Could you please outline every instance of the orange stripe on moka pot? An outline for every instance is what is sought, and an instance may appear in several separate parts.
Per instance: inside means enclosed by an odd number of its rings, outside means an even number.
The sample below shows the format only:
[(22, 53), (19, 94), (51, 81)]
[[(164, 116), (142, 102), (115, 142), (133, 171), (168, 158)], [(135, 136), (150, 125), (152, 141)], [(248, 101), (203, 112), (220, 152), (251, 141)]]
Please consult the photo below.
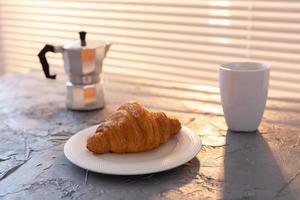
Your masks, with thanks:
[(84, 101), (86, 104), (93, 103), (95, 102), (97, 97), (96, 94), (97, 94), (96, 92), (96, 88), (94, 87), (86, 87), (88, 88), (84, 88)]

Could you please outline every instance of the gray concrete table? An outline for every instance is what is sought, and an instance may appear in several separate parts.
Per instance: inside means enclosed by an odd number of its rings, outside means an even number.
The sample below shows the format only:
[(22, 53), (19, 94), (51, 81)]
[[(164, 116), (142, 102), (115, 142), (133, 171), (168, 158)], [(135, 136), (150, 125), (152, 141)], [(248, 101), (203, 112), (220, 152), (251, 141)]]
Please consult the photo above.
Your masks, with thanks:
[[(107, 104), (104, 109), (91, 112), (76, 112), (65, 109), (65, 88), (62, 80), (53, 81), (44, 79), (41, 74), (19, 74), (7, 75), (0, 78), (0, 199), (131, 199), (300, 199), (300, 144), (299, 140), (300, 126), (300, 102), (296, 99), (275, 97), (271, 94), (263, 121), (258, 132), (249, 134), (233, 133), (227, 130), (222, 113), (217, 89), (209, 87), (196, 87), (188, 84), (138, 78), (110, 73), (105, 73), (105, 92)], [(130, 100), (138, 100), (152, 110), (161, 110), (167, 113), (176, 115), (182, 123), (188, 126), (201, 136), (204, 145), (200, 153), (191, 161), (175, 169), (159, 173), (136, 176), (116, 176), (92, 173), (71, 164), (65, 157), (63, 153), (63, 146), (66, 140), (75, 133), (80, 130), (99, 123), (119, 105)]]

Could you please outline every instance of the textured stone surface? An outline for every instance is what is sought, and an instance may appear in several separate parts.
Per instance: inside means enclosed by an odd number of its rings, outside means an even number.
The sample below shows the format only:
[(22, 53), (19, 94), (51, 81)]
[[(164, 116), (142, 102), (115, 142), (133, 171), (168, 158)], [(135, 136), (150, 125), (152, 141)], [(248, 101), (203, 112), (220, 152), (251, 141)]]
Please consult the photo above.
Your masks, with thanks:
[[(46, 80), (36, 75), (8, 75), (0, 78), (0, 199), (136, 199), (297, 199), (300, 195), (300, 102), (294, 99), (283, 99), (270, 97), (263, 122), (260, 127), (259, 132), (250, 134), (234, 133), (227, 131), (216, 89), (195, 89), (183, 84), (173, 84), (156, 81), (145, 81), (113, 75), (105, 75), (105, 93), (107, 105), (103, 110), (88, 112), (76, 112), (65, 109), (65, 90), (63, 81)], [(66, 140), (72, 135), (80, 130), (100, 122), (120, 104), (130, 100), (138, 100), (150, 109), (161, 110), (178, 117), (182, 123), (188, 126), (201, 136), (204, 145), (200, 153), (191, 161), (175, 169), (160, 173), (137, 176), (115, 176), (93, 173), (77, 167), (72, 164), (64, 157), (63, 146)]]

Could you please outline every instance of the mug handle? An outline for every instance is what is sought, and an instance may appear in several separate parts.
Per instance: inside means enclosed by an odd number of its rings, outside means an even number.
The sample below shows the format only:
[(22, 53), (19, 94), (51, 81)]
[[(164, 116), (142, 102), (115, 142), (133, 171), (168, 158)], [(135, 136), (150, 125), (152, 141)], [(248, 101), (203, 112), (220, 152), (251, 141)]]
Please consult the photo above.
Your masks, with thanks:
[(56, 74), (51, 75), (49, 65), (46, 58), (46, 53), (48, 52), (52, 52), (57, 53), (62, 51), (62, 47), (60, 46), (55, 46), (47, 44), (43, 47), (43, 49), (39, 52), (38, 56), (43, 69), (44, 73), (46, 77), (47, 78), (52, 79), (56, 79)]

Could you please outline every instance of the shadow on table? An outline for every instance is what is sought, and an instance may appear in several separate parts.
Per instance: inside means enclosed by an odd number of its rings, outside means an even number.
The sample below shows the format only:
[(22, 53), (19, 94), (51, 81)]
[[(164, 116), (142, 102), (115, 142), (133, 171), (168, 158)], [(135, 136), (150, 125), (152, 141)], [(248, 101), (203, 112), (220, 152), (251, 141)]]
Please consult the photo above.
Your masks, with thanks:
[(253, 133), (240, 133), (229, 131), (227, 131), (227, 135), (226, 142), (224, 162), (224, 177), (223, 198), (226, 199), (296, 199), (293, 195), (288, 186), (284, 187), (287, 183), (267, 143), (259, 132)]
[(145, 175), (126, 176), (108, 175), (89, 172), (88, 180), (87, 184), (99, 187), (105, 193), (109, 195), (105, 196), (110, 199), (119, 199), (122, 195), (126, 195), (126, 199), (143, 199), (155, 196), (160, 196), (160, 193), (172, 190), (176, 193), (178, 188), (183, 185), (187, 184), (193, 180), (197, 176), (200, 167), (200, 163), (197, 157), (196, 157), (189, 162), (179, 167), (163, 172)]

